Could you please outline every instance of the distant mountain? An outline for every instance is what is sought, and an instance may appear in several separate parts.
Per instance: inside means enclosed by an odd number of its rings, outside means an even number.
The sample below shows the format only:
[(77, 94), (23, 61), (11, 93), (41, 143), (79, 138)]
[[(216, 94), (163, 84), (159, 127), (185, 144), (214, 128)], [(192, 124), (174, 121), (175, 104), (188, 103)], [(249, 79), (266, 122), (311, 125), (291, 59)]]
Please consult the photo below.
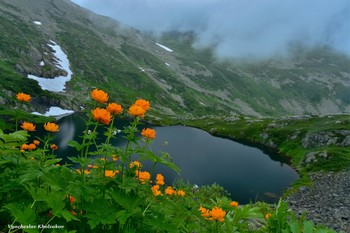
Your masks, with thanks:
[[(170, 32), (157, 39), (109, 18), (97, 15), (67, 0), (0, 0), (0, 104), (7, 104), (14, 100), (7, 98), (20, 91), (32, 94), (34, 104), (31, 110), (44, 112), (51, 106), (77, 110), (89, 100), (89, 91), (95, 87), (106, 90), (114, 101), (127, 105), (139, 97), (151, 100), (154, 109), (151, 113), (153, 117), (192, 118), (222, 114), (236, 116), (240, 115), (257, 116), (313, 115), (343, 113), (350, 113), (350, 58), (325, 47), (307, 49), (297, 44), (291, 45), (289, 58), (279, 57), (258, 61), (216, 60), (213, 48), (193, 49), (192, 44), (196, 35), (189, 33)], [(67, 75), (67, 70), (57, 65), (57, 57), (52, 46), (53, 40), (68, 57), (72, 78), (67, 84), (64, 92), (54, 92), (43, 90), (35, 80), (27, 78), (27, 74), (49, 78)]]

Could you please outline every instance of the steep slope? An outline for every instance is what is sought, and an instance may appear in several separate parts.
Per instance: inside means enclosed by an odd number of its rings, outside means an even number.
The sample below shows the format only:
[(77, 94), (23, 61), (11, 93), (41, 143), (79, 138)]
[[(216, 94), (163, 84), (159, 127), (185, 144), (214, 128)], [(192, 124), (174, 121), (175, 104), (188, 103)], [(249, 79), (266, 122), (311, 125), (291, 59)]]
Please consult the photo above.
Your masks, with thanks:
[[(338, 54), (328, 48), (315, 48), (311, 50), (296, 46), (292, 47), (292, 57), (271, 59), (254, 63), (230, 60), (218, 61), (211, 48), (193, 49), (192, 44), (195, 34), (171, 32), (156, 40), (152, 37), (108, 18), (96, 15), (66, 0), (2, 0), (0, 4), (0, 69), (1, 87), (0, 103), (8, 103), (8, 97), (21, 90), (34, 95), (34, 110), (44, 111), (48, 107), (54, 105), (65, 108), (78, 110), (88, 99), (88, 93), (94, 86), (109, 91), (112, 99), (128, 105), (138, 97), (149, 99), (155, 108), (153, 116), (169, 116), (173, 118), (189, 118), (220, 114), (263, 116), (314, 114), (327, 114), (343, 112), (350, 112), (350, 94), (347, 90), (350, 85), (350, 59), (344, 55)], [(65, 92), (54, 93), (42, 90), (35, 81), (25, 78), (29, 74), (51, 78), (59, 74), (65, 75), (65, 71), (55, 66), (53, 58), (53, 52), (48, 44), (51, 40), (56, 41), (67, 54), (74, 77), (67, 83)], [(45, 65), (40, 65), (43, 60)]]

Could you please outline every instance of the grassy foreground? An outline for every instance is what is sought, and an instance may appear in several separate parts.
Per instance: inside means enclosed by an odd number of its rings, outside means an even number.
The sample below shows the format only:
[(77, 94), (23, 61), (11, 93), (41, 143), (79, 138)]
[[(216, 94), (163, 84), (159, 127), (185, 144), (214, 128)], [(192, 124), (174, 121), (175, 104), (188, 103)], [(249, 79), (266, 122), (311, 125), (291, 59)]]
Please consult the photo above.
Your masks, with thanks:
[[(114, 121), (125, 111), (121, 105), (109, 101), (108, 93), (96, 89), (91, 92), (91, 109), (87, 111), (88, 119), (86, 123), (86, 129), (81, 137), (81, 141), (72, 141), (68, 144), (76, 149), (77, 154), (68, 158), (73, 163), (61, 164), (55, 153), (57, 146), (51, 143), (60, 126), (54, 122), (44, 122), (43, 127), (48, 132), (44, 138), (30, 139), (30, 134), (42, 125), (21, 120), (22, 114), (15, 114), (15, 130), (8, 132), (0, 131), (0, 231), (9, 232), (209, 232), (311, 232), (335, 232), (321, 226), (317, 226), (303, 218), (297, 218), (284, 201), (280, 200), (275, 206), (262, 203), (242, 205), (228, 198), (219, 186), (200, 187), (184, 184), (165, 185), (166, 176), (142, 169), (142, 163), (147, 160), (153, 162), (154, 167), (158, 164), (166, 165), (170, 169), (180, 172), (179, 168), (171, 162), (171, 157), (167, 153), (161, 152), (154, 154), (149, 145), (156, 136), (154, 129), (145, 128), (139, 131), (138, 127), (150, 108), (150, 102), (139, 98), (128, 109), (127, 114), (133, 119), (130, 124), (122, 130), (128, 142), (124, 148), (112, 146), (109, 141), (115, 137), (118, 131), (114, 126)], [(30, 104), (30, 96), (20, 92), (17, 96), (20, 113), (22, 104)], [(98, 135), (96, 129), (102, 126), (105, 130), (104, 135)], [(96, 138), (105, 139), (104, 143), (96, 144)], [(138, 160), (130, 160), (134, 154), (138, 155)], [(73, 164), (79, 166), (73, 169)]]

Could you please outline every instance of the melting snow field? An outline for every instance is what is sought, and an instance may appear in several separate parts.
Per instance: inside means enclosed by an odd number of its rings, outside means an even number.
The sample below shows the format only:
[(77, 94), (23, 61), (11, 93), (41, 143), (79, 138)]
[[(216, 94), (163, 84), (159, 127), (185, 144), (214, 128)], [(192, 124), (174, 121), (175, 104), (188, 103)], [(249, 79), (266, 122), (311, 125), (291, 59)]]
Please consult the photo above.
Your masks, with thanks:
[(43, 114), (37, 112), (33, 112), (31, 113), (37, 115), (50, 116), (56, 116), (68, 114), (74, 113), (74, 111), (73, 110), (69, 110), (63, 109), (59, 107), (50, 107), (50, 108), (47, 112)]
[(169, 52), (173, 52), (173, 50), (165, 46), (158, 43), (155, 44), (160, 47)]
[(60, 68), (66, 71), (67, 72), (67, 76), (59, 76), (51, 79), (49, 78), (39, 77), (32, 75), (28, 75), (28, 78), (38, 81), (39, 84), (43, 90), (46, 90), (54, 92), (64, 92), (66, 82), (67, 82), (71, 79), (72, 73), (72, 72), (69, 67), (69, 61), (67, 56), (56, 42), (50, 40), (51, 44), (47, 44), (54, 50), (54, 55), (56, 59), (57, 65), (56, 63), (56, 67)]

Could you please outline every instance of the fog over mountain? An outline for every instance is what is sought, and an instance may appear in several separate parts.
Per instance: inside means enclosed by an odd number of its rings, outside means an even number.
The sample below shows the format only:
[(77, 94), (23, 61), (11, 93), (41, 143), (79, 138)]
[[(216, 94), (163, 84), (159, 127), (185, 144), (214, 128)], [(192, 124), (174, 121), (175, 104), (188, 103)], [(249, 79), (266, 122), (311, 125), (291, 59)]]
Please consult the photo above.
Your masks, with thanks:
[(277, 54), (285, 54), (291, 41), (298, 41), (309, 46), (328, 45), (340, 51), (350, 55), (350, 4), (348, 0), (310, 0), (306, 1), (298, 0), (281, 1), (276, 0), (192, 0), (77, 0), (72, 1), (97, 13), (112, 17), (123, 23), (141, 30), (150, 31), (160, 34), (165, 31), (173, 30), (182, 31), (194, 31), (198, 36), (195, 46), (208, 46), (215, 45), (217, 55), (224, 57), (238, 57), (253, 56), (259, 58), (266, 57)]

